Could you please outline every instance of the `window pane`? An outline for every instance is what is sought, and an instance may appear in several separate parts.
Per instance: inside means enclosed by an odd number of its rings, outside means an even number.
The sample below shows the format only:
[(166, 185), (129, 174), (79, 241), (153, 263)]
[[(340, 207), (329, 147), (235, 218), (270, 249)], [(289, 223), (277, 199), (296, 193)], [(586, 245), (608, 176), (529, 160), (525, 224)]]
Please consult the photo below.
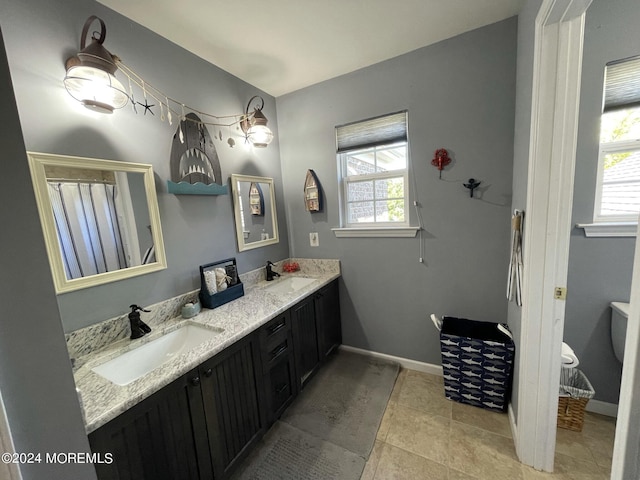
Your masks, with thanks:
[(370, 174), (375, 172), (375, 156), (373, 150), (366, 150), (368, 151), (353, 152), (347, 155), (347, 170), (346, 174), (349, 176), (354, 175)]
[(374, 212), (374, 202), (357, 202), (348, 204), (348, 213), (349, 223), (370, 223), (375, 221)]
[(387, 201), (382, 201), (376, 202), (376, 221), (381, 222), (405, 222), (404, 201), (402, 200), (389, 200)]
[(374, 192), (374, 181), (363, 181), (361, 182), (350, 182), (348, 185), (348, 202), (370, 200), (374, 199), (373, 191)]
[(637, 108), (613, 111), (603, 114), (601, 118), (601, 131), (600, 142), (605, 143), (624, 140), (640, 139), (640, 107)]
[(405, 169), (407, 168), (406, 150), (406, 144), (402, 144), (388, 148), (379, 149), (377, 152), (377, 172), (381, 172)]
[(404, 199), (404, 177), (394, 177), (387, 179), (375, 181), (375, 199), (380, 199), (397, 198)]
[(605, 155), (602, 188), (600, 215), (604, 216), (637, 215), (640, 211), (640, 151), (633, 152), (622, 152)]

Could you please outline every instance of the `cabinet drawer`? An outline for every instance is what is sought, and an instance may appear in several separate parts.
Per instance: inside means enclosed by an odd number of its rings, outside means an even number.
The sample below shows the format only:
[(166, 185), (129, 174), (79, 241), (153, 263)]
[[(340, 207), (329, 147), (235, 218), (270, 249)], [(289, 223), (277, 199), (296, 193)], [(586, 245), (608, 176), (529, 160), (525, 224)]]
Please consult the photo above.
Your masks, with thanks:
[(288, 331), (290, 331), (290, 318), (288, 312), (285, 312), (270, 321), (261, 328), (260, 339), (263, 347), (272, 343), (274, 338), (279, 338), (285, 336)]
[(295, 380), (293, 358), (289, 357), (277, 363), (273, 367), (268, 373), (269, 380), (267, 383), (269, 387), (268, 396), (270, 421), (273, 422), (278, 418), (293, 399), (295, 395)]
[(278, 338), (273, 339), (274, 341), (269, 342), (266, 348), (264, 348), (262, 353), (263, 357), (263, 371), (266, 372), (270, 370), (273, 366), (284, 358), (292, 356), (293, 352), (292, 341), (292, 337), (290, 333), (284, 332), (286, 335), (278, 335)]

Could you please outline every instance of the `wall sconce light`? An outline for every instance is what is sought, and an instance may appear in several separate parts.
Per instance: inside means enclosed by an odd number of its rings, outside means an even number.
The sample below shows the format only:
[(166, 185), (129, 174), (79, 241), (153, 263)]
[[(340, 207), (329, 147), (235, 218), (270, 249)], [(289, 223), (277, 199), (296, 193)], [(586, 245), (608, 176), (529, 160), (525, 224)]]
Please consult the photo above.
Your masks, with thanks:
[[(116, 78), (114, 74), (117, 69), (114, 56), (102, 45), (106, 36), (106, 26), (102, 19), (91, 15), (85, 22), (81, 36), (81, 49), (76, 56), (69, 58), (66, 63), (67, 72), (64, 80), (64, 84), (69, 94), (89, 109), (103, 113), (113, 113), (114, 109), (123, 108), (128, 102), (129, 98), (123, 86)], [(89, 27), (96, 19), (100, 22), (101, 30), (96, 38), (97, 31), (92, 35), (90, 45), (85, 46)]]
[[(264, 148), (273, 140), (273, 133), (267, 126), (267, 119), (262, 112), (264, 101), (262, 97), (256, 95), (250, 99), (244, 113), (221, 116), (199, 111), (169, 96), (153, 86), (130, 68), (117, 56), (111, 54), (103, 45), (106, 35), (106, 27), (104, 21), (93, 14), (86, 20), (81, 35), (81, 50), (74, 56), (67, 60), (65, 66), (67, 70), (64, 80), (65, 87), (70, 95), (89, 109), (103, 113), (112, 113), (116, 109), (122, 108), (130, 101), (137, 115), (136, 105), (144, 106), (144, 115), (148, 111), (152, 113), (151, 107), (160, 108), (159, 120), (172, 125), (175, 118), (188, 119), (202, 127), (206, 126), (229, 127), (239, 125), (246, 139), (255, 147)], [(100, 31), (92, 33), (90, 45), (86, 46), (89, 29), (96, 20), (100, 23)], [(119, 80), (114, 75), (117, 70), (128, 79), (128, 92)], [(135, 100), (133, 86), (141, 90), (144, 103)], [(188, 110), (197, 113), (197, 121), (187, 117)], [(231, 148), (236, 142), (230, 137), (227, 142)], [(257, 101), (252, 111), (250, 111), (253, 101)], [(221, 131), (217, 139), (222, 140)], [(153, 104), (147, 102), (152, 98)]]
[[(266, 126), (268, 121), (262, 112), (264, 105), (264, 101), (262, 97), (258, 96), (253, 96), (249, 101), (246, 108), (244, 116), (240, 123), (240, 126), (245, 135), (245, 139), (250, 142), (251, 142), (254, 147), (263, 148), (267, 146), (273, 140), (273, 134), (270, 129)], [(252, 114), (248, 113), (252, 102), (257, 99), (260, 101), (260, 106), (255, 106)]]

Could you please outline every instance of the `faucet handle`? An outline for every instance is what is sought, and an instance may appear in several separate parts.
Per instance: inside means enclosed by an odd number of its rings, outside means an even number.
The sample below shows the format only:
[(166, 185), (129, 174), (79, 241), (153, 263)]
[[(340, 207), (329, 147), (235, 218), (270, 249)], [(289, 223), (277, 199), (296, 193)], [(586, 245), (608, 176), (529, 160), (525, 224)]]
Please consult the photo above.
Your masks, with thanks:
[(138, 311), (146, 312), (149, 313), (150, 311), (151, 310), (147, 310), (135, 304), (131, 304), (129, 308), (133, 309), (131, 313)]

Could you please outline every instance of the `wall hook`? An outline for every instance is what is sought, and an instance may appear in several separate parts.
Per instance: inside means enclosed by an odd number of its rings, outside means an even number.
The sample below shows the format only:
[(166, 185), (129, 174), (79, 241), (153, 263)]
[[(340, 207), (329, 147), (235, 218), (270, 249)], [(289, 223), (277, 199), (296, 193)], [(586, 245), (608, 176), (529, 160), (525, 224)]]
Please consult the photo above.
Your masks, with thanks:
[(474, 190), (475, 189), (480, 185), (481, 181), (477, 181), (473, 178), (469, 178), (468, 183), (463, 183), (464, 187), (470, 190), (470, 198), (473, 198), (473, 194)]

